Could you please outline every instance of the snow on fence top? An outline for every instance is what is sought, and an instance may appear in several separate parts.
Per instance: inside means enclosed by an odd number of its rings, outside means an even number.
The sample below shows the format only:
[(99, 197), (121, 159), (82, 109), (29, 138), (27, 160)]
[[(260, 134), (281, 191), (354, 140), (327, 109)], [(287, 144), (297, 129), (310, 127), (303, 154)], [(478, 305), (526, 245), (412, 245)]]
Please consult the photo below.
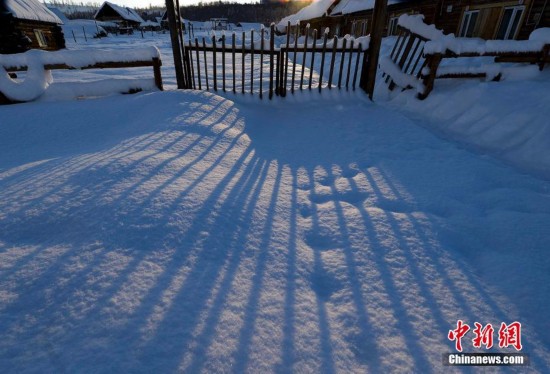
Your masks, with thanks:
[(430, 54), (439, 53), (444, 53), (448, 50), (457, 54), (461, 54), (472, 53), (482, 55), (508, 52), (536, 52), (541, 51), (544, 45), (550, 42), (550, 32), (535, 30), (534, 37), (527, 41), (523, 40), (485, 40), (477, 38), (458, 38), (453, 34), (446, 35), (440, 30), (436, 29), (434, 25), (428, 25), (423, 22), (424, 16), (420, 15), (410, 15), (404, 14), (399, 17), (398, 24), (402, 27), (422, 37), (428, 39), (424, 47), (424, 53)]
[[(0, 92), (10, 99), (16, 101), (31, 101), (41, 96), (49, 86), (52, 81), (51, 73), (45, 66), (50, 65), (66, 65), (73, 68), (83, 68), (92, 66), (96, 64), (135, 62), (147, 61), (160, 57), (160, 51), (155, 47), (122, 50), (96, 50), (60, 51), (50, 52), (39, 50), (31, 50), (20, 54), (0, 55)], [(11, 78), (4, 69), (17, 68), (27, 67), (27, 73), (24, 81), (16, 81)]]
[(398, 25), (409, 30), (414, 33), (422, 37), (432, 41), (441, 39), (445, 37), (442, 31), (436, 28), (435, 25), (428, 25), (423, 22), (425, 16), (421, 15), (412, 15), (404, 14), (399, 17), (398, 21)]
[(42, 4), (36, 0), (6, 0), (5, 4), (9, 13), (13, 15), (16, 19), (21, 19), (39, 21), (59, 24), (63, 24), (62, 20)]
[(105, 49), (89, 50), (73, 50), (49, 51), (33, 50), (18, 54), (0, 55), (0, 66), (7, 68), (16, 68), (28, 66), (30, 61), (36, 61), (43, 65), (50, 65), (65, 64), (77, 68), (81, 68), (99, 63), (110, 62), (123, 62), (142, 61), (149, 60), (160, 57), (160, 52), (155, 46), (139, 48), (110, 50)]
[(546, 44), (550, 44), (550, 28), (540, 28), (535, 30), (530, 34), (529, 39), (530, 40), (537, 41), (541, 41), (545, 43)]

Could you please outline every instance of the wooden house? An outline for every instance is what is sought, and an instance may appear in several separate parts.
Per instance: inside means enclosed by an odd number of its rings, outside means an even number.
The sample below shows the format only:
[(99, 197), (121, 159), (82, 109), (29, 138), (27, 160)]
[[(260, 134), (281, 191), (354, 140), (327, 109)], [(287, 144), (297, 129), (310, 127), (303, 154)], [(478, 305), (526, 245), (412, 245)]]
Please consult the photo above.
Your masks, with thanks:
[[(511, 1), (477, 0), (388, 0), (387, 18), (385, 22), (385, 35), (393, 35), (397, 33), (397, 22), (400, 15), (405, 14), (424, 14), (426, 24), (433, 24), (446, 33), (453, 33), (458, 36), (467, 37), (478, 37), (486, 39), (526, 39), (533, 30), (540, 27), (550, 27), (550, 5), (548, 0), (515, 0)], [(330, 34), (342, 36), (346, 34), (357, 36), (369, 34), (372, 24), (374, 0), (332, 0), (331, 4), (325, 4), (326, 11), (323, 16), (310, 19), (300, 19), (302, 27), (307, 23), (316, 28), (330, 28)], [(295, 22), (297, 17), (288, 17)]]
[[(550, 27), (550, 5), (547, 0), (490, 1), (486, 0), (477, 0), (473, 1), (463, 2), (462, 6), (455, 7), (456, 11), (452, 10), (447, 17), (448, 21), (448, 31), (453, 32), (458, 36), (471, 37), (480, 37), (486, 39), (527, 39), (532, 31), (538, 27)], [(459, 22), (450, 21), (453, 18)]]
[(13, 53), (20, 53), (30, 49), (57, 50), (65, 48), (65, 41), (63, 32), (60, 26), (62, 22), (57, 16), (37, 0), (0, 0), (0, 53), (4, 54)]
[(138, 28), (144, 21), (140, 15), (133, 9), (126, 7), (124, 7), (105, 1), (95, 14), (94, 19), (101, 21), (112, 22), (117, 24), (121, 33), (131, 33), (134, 28)]

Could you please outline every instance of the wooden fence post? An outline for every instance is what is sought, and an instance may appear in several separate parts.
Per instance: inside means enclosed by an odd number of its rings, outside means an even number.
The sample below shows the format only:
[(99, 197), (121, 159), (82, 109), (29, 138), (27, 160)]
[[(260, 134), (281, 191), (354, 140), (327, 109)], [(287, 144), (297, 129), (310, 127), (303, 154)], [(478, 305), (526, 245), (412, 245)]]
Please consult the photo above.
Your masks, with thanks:
[(152, 58), (153, 64), (153, 68), (154, 74), (155, 84), (160, 91), (164, 90), (163, 89), (162, 77), (161, 72), (161, 66), (162, 64), (160, 58), (156, 57)]
[(170, 33), (173, 55), (176, 76), (177, 86), (179, 90), (185, 88), (183, 66), (183, 59), (182, 52), (180, 46), (180, 38), (179, 31), (176, 25), (176, 15), (174, 1), (172, 0), (166, 0), (166, 6), (167, 10)]
[(371, 34), (371, 39), (369, 45), (368, 53), (365, 53), (363, 59), (363, 63), (360, 81), (360, 87), (364, 89), (368, 94), (369, 97), (372, 101), (373, 97), (379, 55), (383, 31), (386, 23), (387, 5), (387, 0), (375, 0), (375, 3), (373, 13), (373, 24)]
[(438, 67), (442, 59), (442, 54), (439, 53), (431, 55), (427, 55), (426, 60), (426, 66), (429, 71), (427, 75), (422, 74), (422, 79), (425, 89), (423, 93), (419, 93), (417, 96), (420, 100), (424, 100), (429, 94), (433, 89), (435, 79)]

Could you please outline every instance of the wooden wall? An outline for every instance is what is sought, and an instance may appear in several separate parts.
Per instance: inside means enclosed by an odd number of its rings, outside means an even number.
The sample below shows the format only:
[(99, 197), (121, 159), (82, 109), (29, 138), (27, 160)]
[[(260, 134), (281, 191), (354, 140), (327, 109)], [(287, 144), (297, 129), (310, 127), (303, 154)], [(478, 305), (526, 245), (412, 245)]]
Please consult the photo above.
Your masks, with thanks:
[[(426, 23), (433, 24), (447, 34), (453, 33), (458, 36), (463, 16), (465, 10), (485, 9), (480, 13), (481, 21), (476, 30), (477, 35), (485, 39), (495, 39), (505, 7), (524, 5), (525, 8), (516, 39), (527, 39), (532, 31), (538, 27), (550, 27), (550, 0), (507, 0), (503, 1), (485, 0), (415, 0), (407, 2), (389, 5), (385, 27), (384, 35), (388, 34), (389, 20), (402, 14), (423, 14)], [(329, 27), (331, 31), (331, 37), (337, 29), (340, 36), (351, 34), (353, 22), (362, 22), (366, 19), (368, 32), (372, 26), (372, 9), (352, 14), (318, 18), (310, 21), (312, 28), (320, 28)]]
[[(65, 48), (65, 39), (61, 27), (57, 25), (43, 22), (22, 20), (18, 20), (15, 24), (18, 30), (24, 33), (31, 41), (31, 49), (40, 49), (53, 51)], [(44, 35), (47, 46), (44, 47), (40, 46), (38, 39), (35, 33), (35, 30), (40, 30)]]

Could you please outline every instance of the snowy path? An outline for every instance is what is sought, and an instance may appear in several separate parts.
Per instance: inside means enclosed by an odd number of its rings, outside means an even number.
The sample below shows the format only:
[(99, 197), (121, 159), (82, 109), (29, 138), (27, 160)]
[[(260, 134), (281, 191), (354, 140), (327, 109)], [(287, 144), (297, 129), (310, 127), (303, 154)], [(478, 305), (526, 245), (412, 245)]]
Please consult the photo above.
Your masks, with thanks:
[[(545, 254), (550, 244), (550, 183), (523, 175), (487, 157), (471, 153), (438, 138), (399, 115), (354, 96), (268, 102), (234, 102), (206, 93), (159, 92), (148, 94), (72, 102), (26, 104), (0, 108), (0, 365), (6, 372), (172, 372), (346, 372), (443, 372), (441, 355), (454, 349), (446, 336), (460, 318), (472, 324), (522, 321), (524, 351), (532, 357), (531, 369), (546, 373), (550, 368), (550, 340), (545, 333), (550, 327), (550, 262)], [(464, 350), (473, 351), (470, 341)]]

